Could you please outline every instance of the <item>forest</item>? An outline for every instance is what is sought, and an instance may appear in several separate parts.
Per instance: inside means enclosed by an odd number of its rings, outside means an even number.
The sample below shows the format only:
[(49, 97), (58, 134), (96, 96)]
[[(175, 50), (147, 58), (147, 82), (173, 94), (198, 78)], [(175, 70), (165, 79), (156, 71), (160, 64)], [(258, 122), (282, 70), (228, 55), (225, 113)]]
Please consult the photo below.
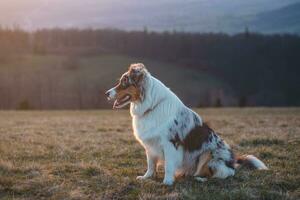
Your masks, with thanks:
[[(233, 35), (221, 33), (156, 32), (149, 31), (145, 26), (144, 31), (126, 31), (111, 29), (80, 29), (74, 28), (62, 29), (58, 28), (37, 30), (29, 32), (18, 28), (2, 28), (0, 30), (0, 109), (82, 109), (105, 108), (109, 107), (101, 93), (114, 83), (116, 78), (111, 75), (120, 75), (118, 70), (111, 69), (117, 64), (123, 65), (123, 72), (131, 61), (151, 61), (163, 63), (159, 66), (163, 71), (164, 64), (177, 67), (167, 69), (180, 72), (189, 70), (196, 74), (205, 74), (220, 82), (217, 91), (221, 90), (222, 95), (217, 95), (213, 101), (208, 101), (204, 94), (211, 94), (209, 86), (205, 92), (199, 89), (203, 94), (199, 96), (197, 100), (190, 100), (198, 89), (195, 85), (191, 93), (179, 92), (179, 96), (191, 106), (300, 106), (299, 76), (300, 72), (300, 35), (286, 34), (280, 34), (266, 35), (252, 32), (246, 28), (244, 32)], [(177, 76), (183, 78), (172, 85), (175, 91), (179, 84), (183, 84), (191, 77)], [(95, 72), (104, 74), (112, 82), (103, 83), (100, 74), (98, 80)], [(226, 99), (228, 95), (233, 99), (229, 104)], [(125, 62), (120, 57), (129, 59)], [(113, 63), (115, 57), (119, 62)], [(88, 68), (89, 64), (95, 67)], [(84, 71), (78, 70), (84, 67)], [(99, 58), (101, 62), (97, 65)], [(199, 88), (203, 87), (199, 84)]]

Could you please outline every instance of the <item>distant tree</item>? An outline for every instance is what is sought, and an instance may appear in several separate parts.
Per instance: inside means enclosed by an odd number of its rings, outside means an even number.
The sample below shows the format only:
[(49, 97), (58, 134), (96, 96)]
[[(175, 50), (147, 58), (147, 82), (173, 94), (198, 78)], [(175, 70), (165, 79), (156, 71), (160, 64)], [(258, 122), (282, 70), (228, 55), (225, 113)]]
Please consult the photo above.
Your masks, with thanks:
[(28, 100), (24, 100), (20, 102), (18, 108), (20, 110), (28, 110), (33, 108), (31, 107), (30, 104)]
[(239, 99), (238, 105), (240, 106), (238, 107), (246, 107), (247, 105), (247, 97), (245, 96), (241, 96)]
[(222, 107), (222, 103), (221, 98), (217, 98), (215, 103), (215, 107)]
[(250, 34), (248, 26), (246, 26), (245, 29), (244, 33), (246, 38), (250, 36)]

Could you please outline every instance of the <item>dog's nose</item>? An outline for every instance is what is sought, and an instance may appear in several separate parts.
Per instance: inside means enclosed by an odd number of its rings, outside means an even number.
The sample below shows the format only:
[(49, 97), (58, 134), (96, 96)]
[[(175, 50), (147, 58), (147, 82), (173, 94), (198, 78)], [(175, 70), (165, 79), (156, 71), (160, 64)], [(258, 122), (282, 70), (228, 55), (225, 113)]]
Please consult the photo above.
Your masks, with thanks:
[(110, 95), (110, 91), (106, 91), (105, 94), (108, 98)]

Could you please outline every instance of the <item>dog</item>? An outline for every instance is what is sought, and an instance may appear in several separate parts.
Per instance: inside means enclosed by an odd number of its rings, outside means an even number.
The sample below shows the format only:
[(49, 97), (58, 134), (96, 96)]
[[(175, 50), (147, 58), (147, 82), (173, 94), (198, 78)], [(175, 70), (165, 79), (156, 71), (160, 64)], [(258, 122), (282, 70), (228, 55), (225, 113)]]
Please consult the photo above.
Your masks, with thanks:
[(142, 180), (147, 179), (155, 175), (158, 163), (163, 163), (165, 171), (163, 184), (168, 185), (172, 185), (178, 176), (191, 176), (200, 181), (205, 181), (209, 178), (219, 178), (224, 179), (235, 174), (236, 169), (240, 166), (244, 165), (254, 169), (264, 170), (268, 169), (265, 164), (253, 155), (248, 155), (236, 157), (228, 144), (202, 120), (200, 116), (183, 104), (181, 100), (168, 88), (160, 81), (150, 74), (142, 63), (131, 64), (127, 72), (122, 75), (117, 85), (106, 92), (107, 100), (114, 100), (113, 108), (118, 109), (130, 104), (130, 112), (132, 119), (132, 124), (135, 137), (144, 148), (146, 152), (147, 160), (147, 172), (142, 176), (138, 176), (137, 179)]

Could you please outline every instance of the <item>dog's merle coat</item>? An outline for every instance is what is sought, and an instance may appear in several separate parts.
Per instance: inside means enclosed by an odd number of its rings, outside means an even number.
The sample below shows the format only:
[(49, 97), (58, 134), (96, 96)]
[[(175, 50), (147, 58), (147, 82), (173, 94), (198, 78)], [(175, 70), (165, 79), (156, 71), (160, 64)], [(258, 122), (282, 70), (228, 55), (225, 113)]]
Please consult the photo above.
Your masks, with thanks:
[[(156, 171), (156, 165), (160, 163), (164, 163), (165, 171), (164, 184), (170, 185), (173, 184), (176, 175), (185, 175), (207, 177), (224, 178), (234, 175), (236, 164), (246, 161), (257, 169), (268, 169), (265, 165), (254, 156), (246, 156), (241, 159), (236, 159), (228, 144), (222, 139), (208, 125), (204, 123), (199, 115), (184, 105), (177, 96), (162, 83), (151, 75), (146, 69), (143, 64), (131, 64), (129, 71), (122, 76), (129, 75), (132, 69), (140, 77), (135, 84), (142, 90), (140, 99), (131, 101), (130, 110), (133, 126), (134, 134), (136, 138), (146, 150), (148, 170), (143, 176), (136, 177), (139, 179), (145, 179), (154, 175)], [(113, 88), (106, 93), (111, 99), (118, 95), (118, 91)], [(135, 78), (129, 76), (129, 80)], [(123, 94), (127, 91), (121, 91)]]
[[(174, 122), (168, 130), (170, 139), (169, 140), (174, 146), (177, 150), (181, 146), (185, 152), (184, 156), (184, 160), (186, 160), (182, 173), (185, 175), (195, 175), (198, 163), (202, 153), (209, 152), (212, 160), (216, 160), (218, 162), (223, 162), (230, 169), (234, 170), (235, 158), (233, 153), (229, 146), (225, 142), (205, 123), (201, 123), (201, 118), (197, 114), (190, 110), (185, 108), (178, 113), (174, 119)], [(208, 166), (209, 170), (213, 172), (215, 167), (213, 166)]]

